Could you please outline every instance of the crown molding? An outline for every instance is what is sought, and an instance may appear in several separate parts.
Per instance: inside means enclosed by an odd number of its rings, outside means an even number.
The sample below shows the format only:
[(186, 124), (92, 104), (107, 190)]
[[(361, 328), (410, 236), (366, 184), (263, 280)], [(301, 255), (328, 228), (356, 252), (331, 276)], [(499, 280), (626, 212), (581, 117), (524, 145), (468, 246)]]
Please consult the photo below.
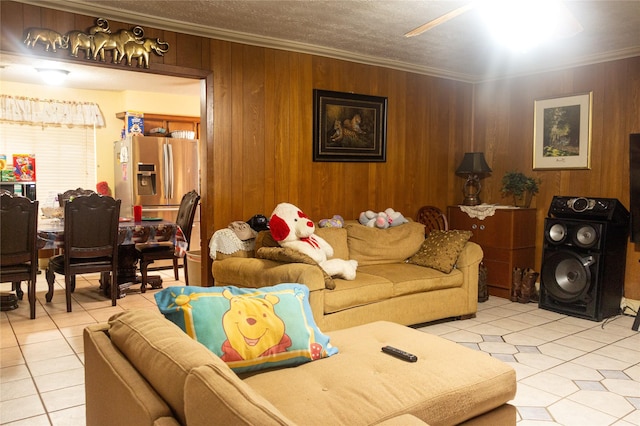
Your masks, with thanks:
[(423, 66), (336, 49), (264, 36), (188, 23), (170, 19), (113, 8), (77, 0), (58, 1), (54, 0), (13, 0), (17, 2), (74, 13), (132, 23), (170, 31), (208, 38), (280, 50), (284, 50), (342, 60), (432, 76), (459, 81), (472, 83), (477, 77), (470, 74), (452, 72), (436, 68)]
[(583, 56), (576, 60), (553, 66), (546, 67), (533, 70), (499, 74), (499, 73), (488, 74), (475, 79), (473, 83), (484, 83), (492, 81), (522, 77), (545, 73), (558, 71), (601, 63), (608, 62), (636, 57), (640, 57), (640, 46), (612, 51), (601, 54)]
[(158, 17), (105, 6), (91, 2), (80, 0), (13, 0), (18, 2), (48, 8), (125, 22), (135, 22), (135, 25), (144, 25), (165, 30), (213, 39), (256, 46), (319, 56), (414, 73), (469, 83), (478, 83), (531, 75), (640, 56), (640, 47), (636, 47), (587, 56), (555, 66), (543, 67), (528, 71), (496, 72), (480, 75), (456, 72), (377, 57), (347, 51), (235, 31), (187, 23), (167, 18)]

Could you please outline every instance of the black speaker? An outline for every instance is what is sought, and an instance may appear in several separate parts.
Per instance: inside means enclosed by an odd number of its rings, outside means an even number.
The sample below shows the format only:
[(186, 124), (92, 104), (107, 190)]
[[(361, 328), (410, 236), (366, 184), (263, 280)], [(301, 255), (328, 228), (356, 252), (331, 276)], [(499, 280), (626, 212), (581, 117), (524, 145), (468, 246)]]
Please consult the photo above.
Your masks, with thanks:
[(595, 321), (601, 321), (620, 312), (620, 302), (623, 295), (627, 241), (629, 233), (629, 212), (618, 200), (577, 197), (563, 197), (555, 196), (549, 210), (549, 216), (545, 219), (539, 307), (548, 310)]
[(635, 134), (630, 134), (629, 142), (630, 162), (630, 206), (629, 204), (631, 215), (631, 241), (635, 243), (640, 243), (640, 133)]

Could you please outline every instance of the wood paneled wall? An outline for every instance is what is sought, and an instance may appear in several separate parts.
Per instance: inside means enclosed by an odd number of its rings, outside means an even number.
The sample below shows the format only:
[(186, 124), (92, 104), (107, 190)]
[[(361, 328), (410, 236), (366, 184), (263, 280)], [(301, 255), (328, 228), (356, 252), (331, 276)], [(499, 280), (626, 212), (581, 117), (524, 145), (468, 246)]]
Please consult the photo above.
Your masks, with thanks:
[[(475, 85), (474, 106), (474, 148), (485, 153), (487, 160), (493, 171), (492, 176), (483, 180), (483, 202), (509, 204), (508, 200), (500, 197), (501, 177), (506, 171), (515, 169), (540, 178), (542, 182), (540, 192), (534, 199), (533, 206), (538, 208), (536, 225), (538, 233), (536, 256), (536, 269), (540, 268), (542, 256), (543, 236), (543, 225), (552, 197), (558, 195), (617, 198), (629, 209), (629, 133), (640, 133), (640, 57), (636, 57), (535, 75), (484, 83)], [(591, 170), (571, 170), (533, 171), (533, 145), (534, 101), (538, 99), (561, 97), (584, 92), (593, 92), (591, 155)], [(640, 299), (640, 246), (629, 244), (627, 254), (625, 296), (636, 300)]]
[[(300, 53), (250, 46), (145, 27), (146, 36), (168, 41), (172, 49), (163, 57), (152, 55), (151, 72), (205, 78), (207, 94), (202, 103), (202, 180), (202, 251), (208, 252), (207, 241), (214, 231), (234, 220), (245, 220), (257, 213), (269, 215), (279, 201), (295, 203), (315, 220), (338, 214), (350, 219), (367, 209), (380, 210), (391, 207), (412, 217), (421, 205), (430, 204), (443, 208), (460, 201), (463, 180), (453, 174), (465, 151), (484, 151), (494, 174), (483, 181), (482, 201), (492, 203), (510, 203), (500, 196), (500, 180), (504, 171), (516, 169), (539, 176), (544, 181), (533, 206), (537, 206), (537, 260), (542, 258), (542, 224), (553, 194), (613, 197), (628, 205), (628, 133), (640, 132), (640, 57), (476, 85)], [(314, 88), (388, 97), (387, 163), (316, 163), (312, 161), (312, 92)], [(534, 99), (594, 91), (591, 170), (532, 172), (533, 111)], [(48, 28), (61, 32), (93, 26), (95, 18), (8, 1), (0, 2), (1, 30), (0, 51), (51, 57), (41, 49), (26, 49), (22, 43), (24, 30), (29, 27)], [(640, 300), (639, 248), (629, 245), (626, 296)], [(137, 23), (110, 22), (112, 29), (130, 28)], [(203, 278), (209, 279), (209, 265), (203, 265)], [(57, 55), (63, 60), (69, 60), (65, 50)], [(125, 67), (97, 62), (97, 66)]]
[[(421, 205), (430, 204), (443, 208), (458, 199), (462, 180), (453, 174), (465, 148), (471, 146), (471, 115), (473, 88), (471, 84), (294, 52), (263, 48), (173, 33), (144, 26), (146, 36), (168, 41), (172, 49), (163, 57), (151, 56), (151, 71), (187, 76), (189, 68), (213, 73), (209, 91), (213, 98), (203, 102), (202, 157), (202, 229), (203, 251), (208, 252), (207, 241), (215, 230), (225, 227), (233, 220), (246, 220), (258, 213), (269, 216), (277, 203), (285, 201), (296, 204), (316, 220), (339, 214), (348, 219), (356, 219), (362, 209), (380, 211), (390, 207), (412, 218)], [(383, 163), (321, 163), (312, 161), (312, 97), (314, 88), (388, 97), (387, 161)], [(94, 24), (94, 18), (13, 2), (1, 2), (2, 35), (0, 50), (28, 55), (52, 56), (70, 61), (66, 50), (53, 55), (42, 48), (28, 49), (22, 43), (25, 29), (31, 27), (52, 29), (64, 33), (72, 29), (85, 30)], [(110, 20), (112, 31), (124, 28), (130, 29), (135, 23), (123, 23)], [(100, 66), (124, 66), (79, 59)]]
[[(448, 201), (449, 183), (454, 181), (450, 157), (465, 140), (470, 141), (470, 115), (472, 87), (468, 84), (450, 81), (308, 55), (213, 41), (212, 46), (212, 64), (214, 72), (214, 150), (211, 158), (215, 199), (214, 204), (216, 227), (225, 227), (230, 219), (247, 219), (257, 213), (269, 215), (277, 203), (286, 201), (297, 205), (315, 219), (339, 214), (352, 219), (365, 209), (383, 210), (389, 206), (412, 217), (421, 205), (429, 203), (445, 207)], [(312, 95), (315, 88), (388, 97), (387, 163), (330, 163), (312, 162)]]

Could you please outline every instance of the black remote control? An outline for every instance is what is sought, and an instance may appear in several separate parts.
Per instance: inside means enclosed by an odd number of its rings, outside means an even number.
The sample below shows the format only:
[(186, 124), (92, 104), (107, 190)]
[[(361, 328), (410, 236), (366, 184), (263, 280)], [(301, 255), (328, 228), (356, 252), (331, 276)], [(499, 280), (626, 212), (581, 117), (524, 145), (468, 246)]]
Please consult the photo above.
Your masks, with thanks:
[(412, 354), (390, 346), (384, 346), (383, 348), (382, 346), (382, 351), (393, 356), (404, 360), (410, 362), (416, 362), (418, 358), (417, 357), (417, 356)]

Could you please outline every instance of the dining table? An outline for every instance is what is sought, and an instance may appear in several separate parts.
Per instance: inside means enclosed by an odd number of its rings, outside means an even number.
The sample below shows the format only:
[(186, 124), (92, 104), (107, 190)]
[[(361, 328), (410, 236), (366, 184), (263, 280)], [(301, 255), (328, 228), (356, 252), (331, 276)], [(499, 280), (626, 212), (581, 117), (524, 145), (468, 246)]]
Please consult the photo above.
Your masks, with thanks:
[[(138, 222), (130, 218), (120, 218), (119, 222), (118, 243), (118, 283), (119, 291), (118, 298), (124, 297), (128, 288), (135, 284), (141, 283), (140, 276), (136, 273), (139, 259), (136, 244), (156, 245), (165, 244), (173, 244), (175, 248), (175, 256), (184, 257), (188, 248), (188, 244), (180, 227), (176, 223), (159, 218), (144, 218)], [(64, 219), (58, 218), (40, 218), (38, 222), (38, 250), (59, 249), (64, 248)], [(106, 273), (102, 273), (99, 286), (106, 296), (110, 297), (110, 276)], [(152, 289), (162, 288), (162, 280), (160, 276), (149, 276), (148, 282)], [(46, 296), (46, 300), (50, 301), (53, 295), (51, 288)]]

